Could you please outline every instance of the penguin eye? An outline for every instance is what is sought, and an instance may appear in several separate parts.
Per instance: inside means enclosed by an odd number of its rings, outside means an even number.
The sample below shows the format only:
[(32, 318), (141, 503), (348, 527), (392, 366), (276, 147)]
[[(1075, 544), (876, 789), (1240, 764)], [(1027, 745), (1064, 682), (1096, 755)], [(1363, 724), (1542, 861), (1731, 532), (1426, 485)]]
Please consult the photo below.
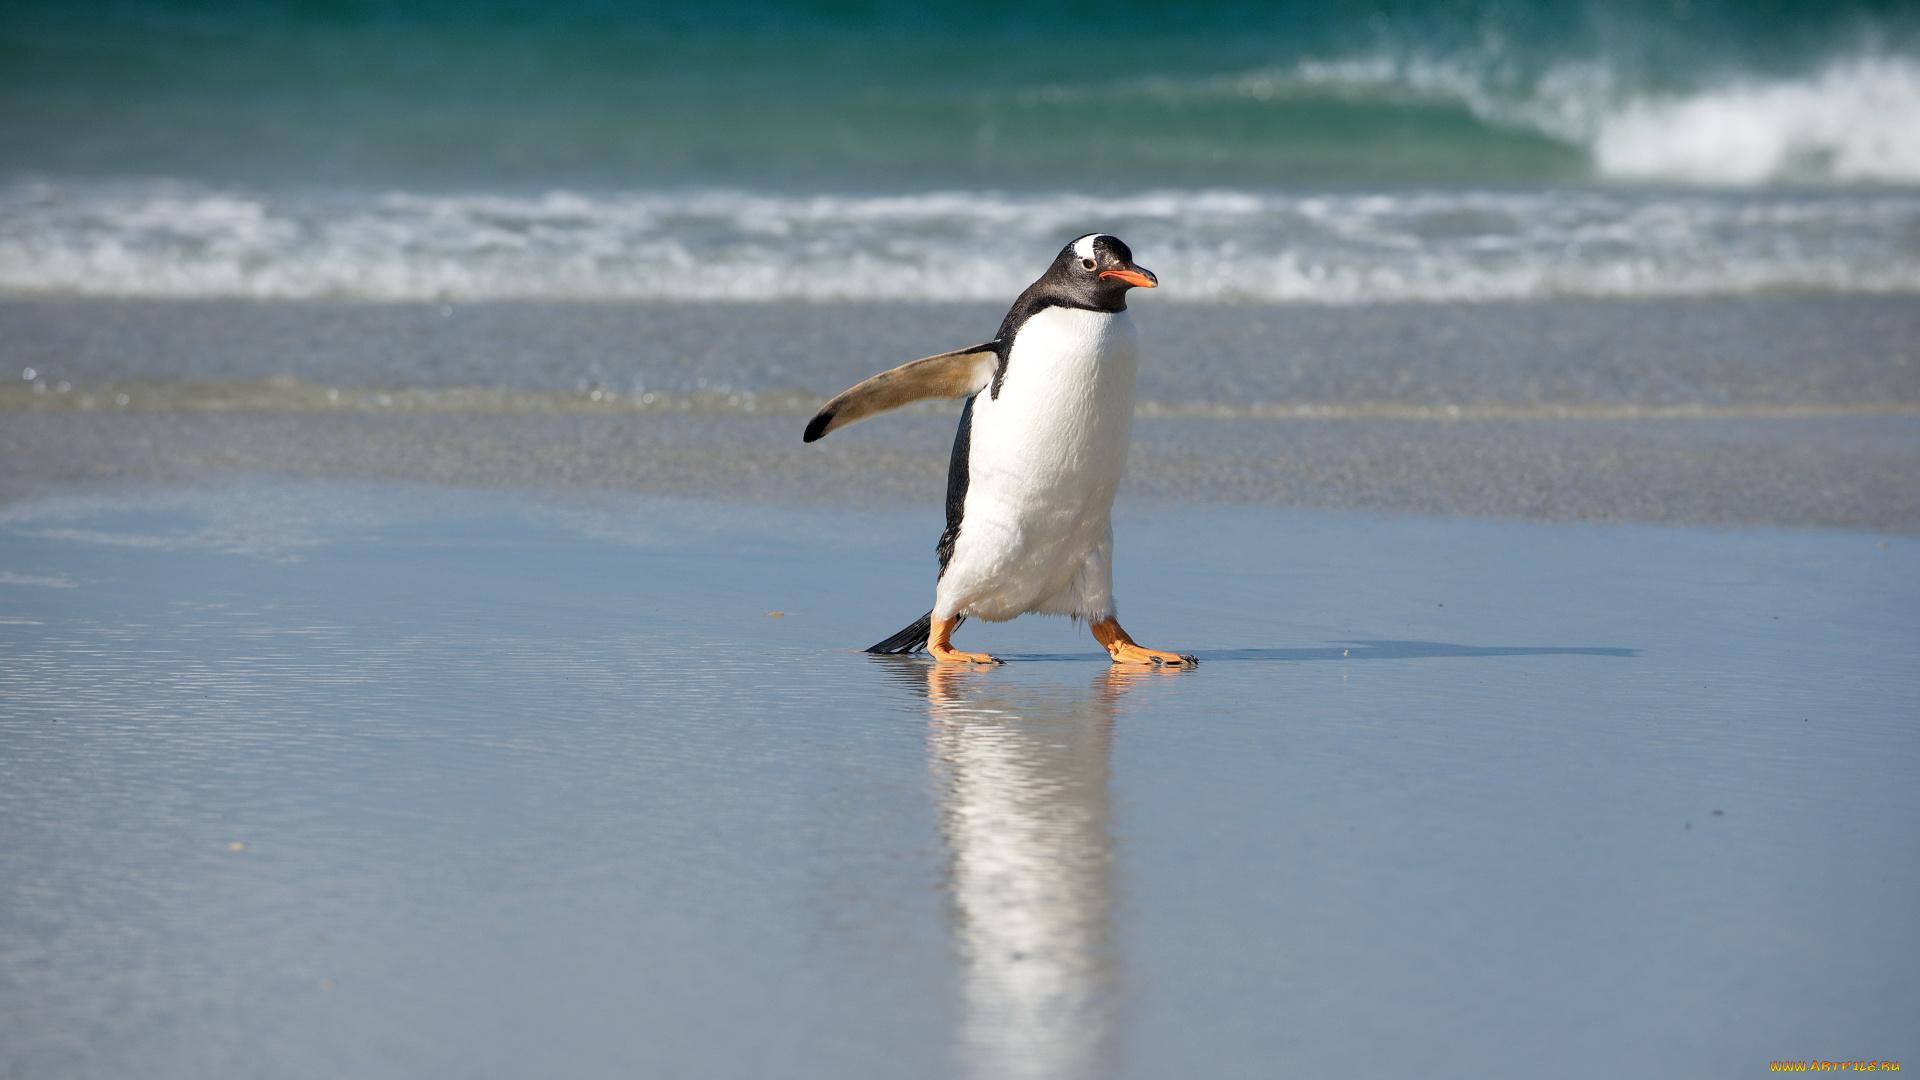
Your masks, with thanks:
[(1081, 263), (1082, 267), (1088, 271), (1092, 271), (1096, 268), (1097, 264), (1095, 260), (1091, 258), (1082, 258)]

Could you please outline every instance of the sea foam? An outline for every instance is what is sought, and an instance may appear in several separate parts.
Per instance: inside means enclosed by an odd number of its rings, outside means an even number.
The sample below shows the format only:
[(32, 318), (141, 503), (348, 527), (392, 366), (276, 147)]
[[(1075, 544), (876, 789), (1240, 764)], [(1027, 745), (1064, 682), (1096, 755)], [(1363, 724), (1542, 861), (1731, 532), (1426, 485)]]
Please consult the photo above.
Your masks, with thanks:
[(1034, 278), (1064, 241), (1093, 229), (1121, 234), (1165, 283), (1161, 295), (1173, 301), (1365, 302), (1714, 295), (1761, 291), (1920, 292), (1920, 193), (1882, 190), (1772, 191), (1435, 191), (1305, 194), (1220, 190), (1159, 190), (1123, 196), (941, 192), (889, 196), (793, 195), (717, 190), (510, 195), (413, 193), (290, 195), (154, 183), (81, 186), (18, 185), (0, 190), (0, 294), (153, 297), (343, 298), (368, 300), (659, 299), (702, 301), (1006, 300)]

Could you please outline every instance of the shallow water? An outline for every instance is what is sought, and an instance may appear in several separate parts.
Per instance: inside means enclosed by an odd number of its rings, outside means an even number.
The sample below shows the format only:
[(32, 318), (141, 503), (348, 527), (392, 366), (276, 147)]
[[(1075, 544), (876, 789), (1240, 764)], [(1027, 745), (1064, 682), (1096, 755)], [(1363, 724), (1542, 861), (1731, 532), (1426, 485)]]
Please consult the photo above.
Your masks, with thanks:
[(1911, 1059), (1920, 941), (1914, 916), (1920, 545), (1851, 533), (1544, 526), (1248, 509), (1138, 511), (1118, 522), (1122, 614), (1137, 638), (1204, 658), (1188, 675), (1117, 672), (1065, 621), (966, 626), (959, 642), (1012, 660), (1002, 669), (956, 671), (853, 652), (925, 609), (937, 515), (825, 512), (639, 497), (580, 502), (422, 488), (266, 483), (19, 502), (0, 512), (0, 1028), (6, 1072), (40, 1076), (360, 1075), (1265, 1076), (1288, 1067), (1422, 1075), (1746, 1075), (1777, 1058)]

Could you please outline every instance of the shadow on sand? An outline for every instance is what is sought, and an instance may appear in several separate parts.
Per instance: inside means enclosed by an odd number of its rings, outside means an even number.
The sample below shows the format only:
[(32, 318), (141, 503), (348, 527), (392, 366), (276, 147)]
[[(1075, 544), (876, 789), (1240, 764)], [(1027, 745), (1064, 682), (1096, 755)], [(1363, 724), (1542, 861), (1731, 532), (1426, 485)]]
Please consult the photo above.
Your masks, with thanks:
[[(1639, 656), (1639, 650), (1626, 648), (1528, 646), (1478, 646), (1437, 642), (1370, 639), (1358, 639), (1327, 646), (1280, 649), (1203, 650), (1194, 653), (1203, 662), (1269, 662), (1298, 663), (1334, 660), (1405, 660), (1409, 659), (1568, 655), (1625, 658)], [(1005, 653), (1000, 657), (1009, 662), (1040, 662), (1097, 660), (1105, 657), (1094, 653), (1054, 654), (1025, 654)]]

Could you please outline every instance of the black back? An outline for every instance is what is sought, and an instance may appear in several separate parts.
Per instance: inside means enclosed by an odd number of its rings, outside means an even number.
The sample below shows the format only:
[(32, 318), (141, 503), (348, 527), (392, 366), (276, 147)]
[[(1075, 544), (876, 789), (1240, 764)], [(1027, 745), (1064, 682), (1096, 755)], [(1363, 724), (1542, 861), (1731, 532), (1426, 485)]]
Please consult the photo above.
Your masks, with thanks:
[(940, 573), (942, 577), (951, 559), (961, 526), (965, 500), (970, 479), (969, 464), (974, 398), (969, 396), (964, 405), (950, 459), (949, 479), (945, 505), (946, 525), (937, 545)]

